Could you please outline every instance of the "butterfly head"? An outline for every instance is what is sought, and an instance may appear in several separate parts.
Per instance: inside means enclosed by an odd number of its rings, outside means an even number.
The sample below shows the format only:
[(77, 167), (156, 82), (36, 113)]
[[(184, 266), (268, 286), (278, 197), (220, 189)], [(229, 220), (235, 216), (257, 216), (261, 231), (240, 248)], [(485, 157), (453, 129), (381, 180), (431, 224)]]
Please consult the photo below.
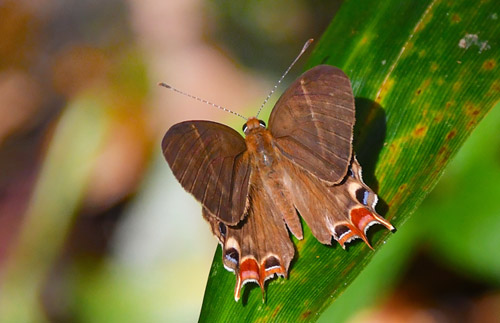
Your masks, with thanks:
[(249, 118), (247, 122), (243, 125), (242, 129), (245, 134), (246, 135), (247, 135), (252, 131), (255, 129), (264, 129), (267, 127), (266, 126), (265, 122), (254, 117), (250, 118)]

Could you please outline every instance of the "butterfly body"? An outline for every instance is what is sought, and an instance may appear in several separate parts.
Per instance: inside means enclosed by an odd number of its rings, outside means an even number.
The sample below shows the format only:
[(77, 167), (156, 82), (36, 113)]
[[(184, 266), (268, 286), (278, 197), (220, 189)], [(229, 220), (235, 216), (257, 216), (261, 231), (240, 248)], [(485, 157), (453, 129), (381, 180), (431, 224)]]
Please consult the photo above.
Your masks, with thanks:
[(275, 146), (273, 142), (273, 137), (270, 131), (265, 128), (265, 124), (262, 121), (255, 118), (250, 118), (244, 126), (245, 132), (245, 141), (248, 153), (250, 157), (250, 162), (256, 167), (267, 169), (272, 172), (273, 166), (276, 160), (276, 155)]
[(245, 139), (246, 144), (252, 171), (250, 179), (250, 189), (253, 191), (260, 190), (271, 202), (269, 206), (274, 209), (276, 214), (280, 214), (289, 229), (298, 239), (302, 239), (303, 235), (300, 221), (299, 221), (290, 191), (293, 175), (289, 173), (291, 170), (285, 167), (285, 158), (277, 146), (271, 132), (265, 128), (265, 124), (261, 121), (251, 117), (244, 128), (246, 136)]
[(210, 224), (212, 231), (223, 247), (223, 261), (225, 268), (236, 273), (235, 299), (239, 300), (241, 287), (248, 282), (257, 282), (264, 290), (264, 282), (275, 275), (286, 276), (295, 251), (289, 236), (289, 231), (301, 240), (303, 236), (299, 213), (320, 243), (330, 245), (334, 238), (343, 248), (351, 240), (360, 238), (369, 245), (366, 232), (371, 225), (378, 223), (393, 231), (393, 226), (375, 211), (377, 196), (362, 180), (361, 168), (352, 151), (352, 131), (354, 123), (354, 100), (349, 79), (340, 69), (325, 65), (320, 65), (306, 72), (289, 87), (276, 104), (271, 114), (268, 127), (260, 120), (251, 117), (244, 125), (245, 139), (229, 127), (209, 121), (188, 121), (174, 125), (166, 134), (162, 143), (163, 152), (174, 174), (184, 188), (195, 196), (202, 204), (202, 215)]

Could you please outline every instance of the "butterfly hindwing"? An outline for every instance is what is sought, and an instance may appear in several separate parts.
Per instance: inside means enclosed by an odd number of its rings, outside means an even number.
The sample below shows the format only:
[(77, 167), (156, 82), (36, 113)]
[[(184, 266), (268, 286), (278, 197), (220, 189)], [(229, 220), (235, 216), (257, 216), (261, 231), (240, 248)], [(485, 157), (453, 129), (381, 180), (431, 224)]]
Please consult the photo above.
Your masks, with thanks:
[(250, 281), (256, 282), (263, 290), (265, 281), (275, 275), (286, 277), (291, 261), (294, 256), (294, 246), (290, 239), (286, 224), (283, 220), (283, 216), (278, 206), (262, 188), (262, 184), (258, 176), (252, 176), (249, 193), (250, 204), (246, 218), (235, 226), (227, 226), (211, 216), (203, 208), (203, 216), (210, 223), (212, 231), (222, 245), (223, 253), (223, 261), (225, 268), (235, 273), (237, 279), (234, 294), (236, 300), (240, 299), (240, 292), (243, 285)]
[(248, 186), (251, 170), (244, 139), (234, 129), (218, 123), (207, 121), (187, 121), (172, 126), (167, 132), (162, 142), (163, 153), (175, 176), (184, 188), (196, 198), (212, 216), (227, 224), (233, 225), (237, 223), (243, 218), (248, 201)]
[(319, 65), (307, 71), (289, 87), (276, 104), (270, 116), (269, 127), (277, 145), (283, 155), (324, 181), (330, 184), (336, 184), (343, 179), (347, 171), (352, 154), (352, 142), (355, 113), (354, 99), (349, 79), (341, 70), (335, 67), (326, 65)]
[(289, 161), (285, 161), (287, 167), (294, 179), (287, 187), (291, 194), (294, 205), (311, 230), (314, 236), (323, 244), (331, 244), (333, 237), (344, 249), (346, 243), (357, 238), (362, 239), (366, 244), (370, 245), (366, 235), (367, 229), (374, 224), (381, 224), (390, 230), (395, 229), (392, 225), (378, 214), (375, 209), (377, 201), (377, 195), (363, 182), (361, 166), (353, 155), (346, 177), (337, 185), (329, 186), (308, 172)]

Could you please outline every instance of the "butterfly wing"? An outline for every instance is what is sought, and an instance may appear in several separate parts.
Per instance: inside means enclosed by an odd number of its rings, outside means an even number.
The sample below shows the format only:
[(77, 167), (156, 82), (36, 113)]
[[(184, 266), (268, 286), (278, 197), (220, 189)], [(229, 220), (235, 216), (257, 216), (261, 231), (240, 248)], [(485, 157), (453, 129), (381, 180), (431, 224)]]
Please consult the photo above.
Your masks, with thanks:
[(184, 188), (196, 198), (212, 216), (229, 225), (236, 225), (244, 216), (247, 205), (248, 186), (251, 170), (244, 139), (234, 130), (222, 124), (206, 121), (187, 121), (172, 126), (167, 132), (163, 139), (162, 144), (163, 153), (174, 175)]
[[(225, 268), (236, 274), (235, 299), (239, 299), (242, 286), (247, 282), (256, 282), (263, 290), (265, 281), (275, 275), (286, 277), (291, 261), (294, 256), (294, 248), (287, 229), (288, 221), (283, 219), (282, 211), (274, 199), (267, 194), (265, 190), (260, 189), (263, 185), (256, 173), (252, 175), (249, 193), (250, 204), (247, 217), (236, 226), (227, 226), (203, 208), (203, 216), (210, 224), (213, 233), (222, 245), (222, 258)], [(377, 195), (363, 182), (361, 175), (361, 167), (354, 156), (346, 176), (340, 184), (329, 186), (315, 176), (289, 160), (284, 160), (285, 166), (294, 180), (284, 181), (284, 188), (296, 208), (309, 226), (314, 236), (323, 244), (332, 244), (332, 236), (343, 247), (353, 239), (360, 238), (370, 245), (365, 233), (372, 224), (381, 224), (393, 231), (393, 226), (376, 212)]]
[(341, 181), (347, 172), (352, 154), (352, 142), (355, 113), (354, 99), (349, 79), (340, 69), (327, 65), (319, 65), (307, 71), (293, 83), (281, 97), (274, 107), (269, 120), (269, 128), (279, 149), (286, 157), (329, 184), (335, 184)]
[(287, 188), (291, 193), (294, 205), (309, 227), (316, 238), (323, 244), (331, 244), (333, 236), (345, 249), (345, 244), (354, 239), (360, 238), (370, 245), (365, 233), (372, 224), (381, 224), (390, 230), (394, 230), (393, 226), (376, 212), (377, 195), (363, 182), (361, 166), (353, 156), (346, 176), (341, 183), (331, 186), (326, 186), (324, 182), (290, 161), (285, 161), (287, 168), (295, 180), (287, 182)]
[(212, 231), (222, 245), (223, 251), (223, 261), (225, 268), (236, 273), (236, 284), (234, 294), (236, 302), (240, 297), (240, 292), (243, 285), (250, 281), (256, 282), (264, 291), (264, 282), (275, 275), (286, 277), (290, 263), (294, 255), (294, 247), (290, 239), (287, 228), (280, 210), (269, 195), (262, 190), (257, 188), (262, 187), (257, 175), (251, 181), (249, 197), (251, 201), (246, 218), (236, 226), (227, 226), (209, 215), (204, 208), (203, 215), (211, 225)]

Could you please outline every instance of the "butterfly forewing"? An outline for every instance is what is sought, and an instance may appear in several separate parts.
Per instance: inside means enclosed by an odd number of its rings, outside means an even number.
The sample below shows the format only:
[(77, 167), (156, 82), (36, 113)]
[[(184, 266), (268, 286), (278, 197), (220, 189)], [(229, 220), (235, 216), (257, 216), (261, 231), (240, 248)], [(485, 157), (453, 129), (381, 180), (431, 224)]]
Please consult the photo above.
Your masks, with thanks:
[(243, 218), (247, 204), (248, 186), (251, 168), (249, 163), (244, 139), (234, 130), (224, 125), (207, 121), (187, 121), (175, 125), (170, 128), (164, 137), (162, 144), (163, 153), (175, 176), (184, 188), (194, 196), (206, 209), (213, 216), (225, 223), (231, 225), (235, 225)]
[(350, 82), (346, 75), (338, 68), (326, 65), (321, 65), (307, 71), (293, 83), (281, 97), (273, 109), (269, 121), (269, 127), (275, 139), (275, 143), (283, 154), (291, 160), (324, 181), (333, 184), (340, 182), (346, 174), (352, 154), (352, 144), (353, 128), (355, 120), (355, 106)]

